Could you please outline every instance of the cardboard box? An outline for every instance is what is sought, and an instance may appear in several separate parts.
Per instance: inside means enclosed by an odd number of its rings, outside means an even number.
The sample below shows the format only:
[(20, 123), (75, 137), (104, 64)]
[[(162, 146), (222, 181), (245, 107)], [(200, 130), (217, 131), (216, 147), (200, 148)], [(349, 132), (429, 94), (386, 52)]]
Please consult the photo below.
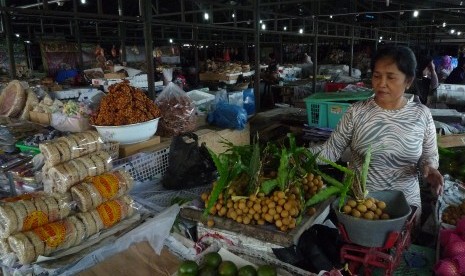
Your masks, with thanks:
[(105, 73), (104, 76), (105, 79), (122, 79), (127, 77), (126, 73)]
[(465, 147), (465, 134), (454, 134), (450, 135), (444, 135), (438, 136), (438, 146), (445, 148), (456, 147)]
[(79, 273), (80, 276), (109, 275), (136, 275), (141, 276), (164, 275), (175, 275), (178, 268), (182, 261), (172, 253), (165, 247), (162, 249), (161, 254), (157, 254), (146, 240), (132, 245), (125, 250), (111, 256), (99, 262), (95, 265)]
[(51, 120), (52, 114), (48, 113), (44, 113), (40, 112), (30, 111), (29, 113), (30, 117), (30, 121), (33, 122), (45, 125), (49, 125), (51, 124)]
[(142, 151), (146, 149), (155, 145), (160, 144), (161, 139), (160, 136), (154, 136), (148, 140), (141, 142), (133, 144), (120, 145), (119, 148), (119, 156), (120, 158), (129, 156)]
[[(249, 126), (248, 124), (244, 130), (222, 129), (212, 129), (210, 128), (200, 129), (194, 132), (199, 136), (199, 144), (205, 142), (208, 148), (217, 154), (224, 152), (226, 150), (225, 145), (221, 142), (227, 141), (231, 142), (235, 145), (246, 145), (250, 144), (250, 133)], [(142, 151), (156, 151), (164, 149), (170, 147), (172, 138), (168, 137), (161, 137), (160, 142), (156, 144), (145, 147), (133, 153), (133, 154)], [(121, 155), (121, 149), (120, 152), (120, 157), (125, 157)]]
[(244, 130), (222, 129), (217, 130), (213, 129), (200, 129), (195, 132), (199, 138), (199, 144), (205, 142), (207, 147), (217, 154), (224, 152), (226, 150), (225, 146), (222, 142), (228, 141), (238, 146), (241, 145), (250, 145), (250, 135), (249, 126), (248, 124)]
[(241, 73), (233, 74), (215, 73), (213, 72), (207, 72), (203, 73), (199, 73), (199, 79), (202, 81), (226, 81), (237, 80), (239, 75), (241, 75)]

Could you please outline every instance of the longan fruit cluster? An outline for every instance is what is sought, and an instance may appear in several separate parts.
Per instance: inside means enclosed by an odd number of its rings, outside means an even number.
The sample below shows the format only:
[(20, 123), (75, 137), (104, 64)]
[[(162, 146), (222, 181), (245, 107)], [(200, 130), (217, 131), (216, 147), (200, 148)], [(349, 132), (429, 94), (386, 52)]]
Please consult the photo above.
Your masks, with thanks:
[(442, 214), (442, 221), (448, 224), (452, 225), (456, 225), (457, 222), (464, 216), (465, 216), (465, 202), (463, 202), (459, 205), (450, 205), (445, 208)]
[(369, 198), (361, 202), (357, 202), (356, 200), (352, 199), (347, 200), (346, 204), (343, 206), (342, 211), (344, 213), (350, 215), (354, 217), (366, 219), (371, 220), (385, 220), (391, 217), (386, 213), (384, 211), (386, 207), (386, 203), (382, 201), (373, 198)]
[(324, 183), (321, 176), (319, 175), (314, 176), (314, 174), (310, 172), (303, 178), (302, 179), (302, 187), (305, 193), (305, 198), (306, 200), (310, 198), (321, 190), (324, 184)]
[[(225, 199), (223, 193), (220, 194), (216, 204), (209, 210), (209, 214), (231, 219), (239, 223), (246, 224), (263, 225), (266, 223), (274, 224), (280, 231), (286, 231), (296, 227), (296, 219), (299, 214), (301, 206), (297, 196), (292, 193), (286, 193), (282, 191), (276, 191), (266, 197), (263, 193), (254, 194), (247, 197), (241, 197), (237, 200), (232, 200), (232, 198)], [(201, 197), (204, 202), (206, 207), (210, 196), (206, 193), (202, 193)], [(213, 226), (213, 222), (211, 221), (207, 222), (207, 226)]]

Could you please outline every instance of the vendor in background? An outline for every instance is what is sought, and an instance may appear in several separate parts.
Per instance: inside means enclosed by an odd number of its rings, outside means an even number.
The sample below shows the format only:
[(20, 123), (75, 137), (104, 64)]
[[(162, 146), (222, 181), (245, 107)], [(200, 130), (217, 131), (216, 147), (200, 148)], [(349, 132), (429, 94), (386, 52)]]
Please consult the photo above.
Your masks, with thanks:
[(266, 69), (263, 75), (263, 80), (264, 80), (266, 84), (277, 84), (279, 79), (278, 64), (276, 57), (274, 53), (270, 53), (267, 62), (268, 67)]
[(455, 67), (446, 79), (445, 79), (444, 83), (449, 84), (465, 84), (465, 57), (461, 56), (458, 59), (458, 64), (456, 68)]
[(303, 62), (306, 64), (314, 65), (313, 64), (313, 62), (310, 56), (306, 53), (304, 53), (304, 58)]
[(434, 105), (433, 104), (436, 94), (438, 86), (438, 78), (433, 60), (431, 57), (424, 57), (426, 58), (419, 59), (416, 76), (410, 88), (407, 93), (419, 96), (420, 102), (428, 106)]
[(433, 193), (437, 195), (442, 194), (444, 181), (441, 173), (437, 170), (439, 158), (436, 137), (436, 130), (430, 110), (425, 105), (415, 102), (409, 102), (404, 95), (405, 91), (410, 87), (415, 77), (416, 59), (410, 48), (395, 46), (380, 49), (371, 62), (372, 78), (372, 85), (375, 97), (352, 104), (342, 118), (328, 140), (322, 145), (310, 147), (311, 151), (336, 162), (347, 147), (351, 151), (349, 167), (360, 172), (368, 149), (371, 145), (373, 150), (369, 167), (366, 186), (368, 191), (391, 190), (399, 190), (403, 192), (409, 204), (421, 208), (419, 172), (429, 184)]
[(447, 55), (444, 55), (441, 59), (441, 63), (438, 65), (436, 69), (438, 77), (439, 82), (444, 82), (445, 80), (453, 70), (451, 62), (451, 57)]

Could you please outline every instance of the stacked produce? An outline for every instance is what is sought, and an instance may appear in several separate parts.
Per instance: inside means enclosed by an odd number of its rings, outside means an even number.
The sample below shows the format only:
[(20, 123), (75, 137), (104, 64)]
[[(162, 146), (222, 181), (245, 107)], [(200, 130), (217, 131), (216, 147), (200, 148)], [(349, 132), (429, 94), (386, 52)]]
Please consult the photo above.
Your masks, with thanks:
[(223, 74), (221, 73), (228, 74), (232, 74), (251, 71), (250, 70), (250, 65), (245, 63), (243, 64), (239, 63), (221, 62), (216, 62), (212, 60), (208, 60), (202, 65), (203, 71), (210, 71), (216, 73)]
[[(219, 178), (213, 185), (212, 192), (201, 195), (206, 207), (204, 214), (229, 218), (239, 223), (259, 225), (272, 224), (282, 231), (287, 231), (296, 227), (304, 214), (313, 215), (316, 210), (311, 205), (327, 198), (327, 194), (317, 195), (324, 190), (325, 183), (316, 168), (315, 157), (305, 148), (296, 146), (294, 138), (289, 136), (289, 147), (270, 143), (262, 149), (258, 143), (252, 145), (238, 146), (226, 143), (229, 147), (225, 152), (218, 155), (211, 153), (219, 174)], [(214, 225), (214, 219), (210, 218), (206, 223), (210, 227)]]
[(232, 261), (228, 260), (224, 260), (219, 253), (215, 252), (208, 252), (203, 258), (203, 260), (200, 265), (196, 262), (192, 260), (187, 260), (182, 263), (181, 264), (178, 269), (178, 275), (200, 276), (205, 275), (234, 276), (233, 275), (243, 276), (252, 275), (273, 276), (277, 276), (277, 270), (274, 266), (265, 264), (255, 267), (252, 265), (246, 265), (239, 267)]
[(7, 199), (8, 203), (0, 204), (0, 249), (3, 254), (11, 252), (16, 256), (21, 264), (27, 264), (35, 261), (38, 256), (48, 256), (57, 251), (79, 245), (85, 240), (105, 229), (110, 228), (120, 221), (133, 215), (135, 210), (133, 199), (126, 194), (133, 185), (133, 179), (129, 174), (121, 170), (111, 172), (111, 158), (107, 152), (100, 150), (102, 146), (102, 141), (95, 131), (87, 131), (57, 138), (49, 142), (40, 144), (40, 148), (46, 160), (43, 171), (47, 193), (29, 194), (19, 198)]
[(55, 139), (49, 142), (39, 144), (40, 151), (44, 156), (46, 162), (43, 168), (44, 182), (44, 190), (48, 192), (56, 191), (62, 193), (68, 192), (71, 187), (89, 176), (93, 176), (101, 174), (112, 169), (110, 154), (102, 150), (103, 143), (96, 131), (85, 131), (87, 132), (77, 133)]
[(125, 170), (116, 170), (116, 171), (108, 172), (92, 177), (88, 177), (83, 182), (76, 185), (71, 188), (71, 194), (78, 207), (82, 212), (86, 212), (97, 207), (103, 203), (109, 200), (115, 199), (124, 195), (133, 187), (133, 179)]
[(359, 218), (362, 218), (370, 220), (388, 219), (391, 217), (384, 210), (386, 207), (386, 202), (373, 198), (367, 198), (366, 200), (357, 202), (357, 201), (353, 199), (349, 199), (342, 209), (343, 213)]
[(457, 227), (454, 229), (443, 229), (440, 231), (439, 238), (441, 251), (440, 260), (436, 264), (434, 268), (435, 275), (440, 276), (465, 275), (465, 218), (461, 218), (457, 223)]
[[(16, 254), (21, 263), (29, 263), (31, 256), (35, 254), (35, 243), (23, 235), (25, 233), (39, 227), (65, 219), (71, 213), (71, 197), (66, 194), (56, 194), (34, 193), (16, 197), (4, 199), (0, 207), (0, 256), (12, 252)], [(27, 246), (21, 247), (17, 246), (19, 239)]]

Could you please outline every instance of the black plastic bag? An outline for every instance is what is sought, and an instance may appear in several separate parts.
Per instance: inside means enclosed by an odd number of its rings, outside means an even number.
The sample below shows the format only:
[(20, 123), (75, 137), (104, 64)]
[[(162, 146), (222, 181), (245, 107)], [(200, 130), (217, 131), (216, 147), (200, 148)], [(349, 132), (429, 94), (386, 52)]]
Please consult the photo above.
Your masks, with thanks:
[(316, 224), (311, 227), (302, 233), (300, 237), (296, 248), (298, 255), (303, 256), (303, 257), (295, 266), (311, 271), (316, 272), (323, 270), (329, 271), (334, 268), (338, 268), (342, 267), (340, 260), (340, 255), (339, 255), (342, 244), (342, 240), (339, 233), (338, 229), (325, 226), (325, 225)]
[(177, 190), (182, 189), (186, 189), (204, 185), (211, 183), (217, 178), (216, 168), (207, 148), (204, 144), (198, 146), (198, 136), (194, 133), (185, 133), (172, 137), (168, 159), (168, 167), (162, 180), (162, 184), (164, 188)]

